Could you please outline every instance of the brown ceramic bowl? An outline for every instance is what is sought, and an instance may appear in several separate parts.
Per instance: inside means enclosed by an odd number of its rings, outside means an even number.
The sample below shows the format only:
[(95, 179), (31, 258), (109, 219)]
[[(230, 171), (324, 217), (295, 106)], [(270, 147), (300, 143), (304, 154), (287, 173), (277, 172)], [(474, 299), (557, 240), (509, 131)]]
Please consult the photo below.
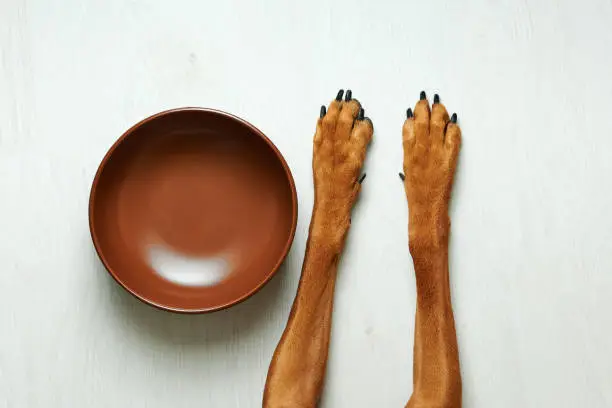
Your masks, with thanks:
[(123, 134), (107, 153), (99, 167), (92, 186), (89, 207), (90, 230), (96, 250), (105, 267), (115, 280), (128, 291), (145, 302), (165, 310), (190, 313), (207, 312), (229, 307), (251, 296), (270, 280), (288, 253), (295, 233), (297, 218), (297, 195), (291, 172), (280, 152), (264, 134), (247, 122), (224, 112), (198, 108), (184, 108), (159, 113), (140, 122)]

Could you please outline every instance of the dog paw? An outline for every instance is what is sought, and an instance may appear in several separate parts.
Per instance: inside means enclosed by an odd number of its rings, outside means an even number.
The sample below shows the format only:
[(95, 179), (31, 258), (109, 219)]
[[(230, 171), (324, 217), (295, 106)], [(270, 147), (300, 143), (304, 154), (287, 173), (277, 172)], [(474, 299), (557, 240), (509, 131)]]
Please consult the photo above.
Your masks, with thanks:
[(352, 207), (364, 177), (361, 172), (365, 160), (367, 147), (373, 136), (373, 126), (371, 120), (365, 116), (365, 112), (359, 101), (352, 98), (352, 93), (349, 89), (346, 94), (340, 89), (336, 98), (330, 103), (328, 108), (322, 105), (314, 139), (313, 154), (313, 170), (315, 187), (316, 201), (323, 202), (340, 207)]
[(448, 215), (448, 206), (458, 157), (461, 143), (461, 131), (457, 121), (457, 114), (449, 116), (437, 93), (434, 97), (434, 104), (430, 107), (425, 92), (421, 92), (420, 99), (413, 110), (407, 109), (407, 118), (403, 126), (404, 175), (400, 174), (404, 182), (410, 213), (411, 235), (416, 234), (415, 228), (427, 223), (427, 229), (431, 230), (431, 223), (442, 228), (449, 224)]
[(372, 138), (373, 132), (373, 125), (371, 120), (365, 116), (365, 112), (360, 102), (352, 97), (352, 92), (340, 90), (335, 98), (328, 107), (322, 106), (315, 133), (313, 147), (313, 168), (315, 191), (315, 205), (333, 218), (336, 223), (345, 224), (350, 222), (350, 211), (358, 195), (365, 174), (362, 175), (362, 168), (365, 160), (367, 148)]

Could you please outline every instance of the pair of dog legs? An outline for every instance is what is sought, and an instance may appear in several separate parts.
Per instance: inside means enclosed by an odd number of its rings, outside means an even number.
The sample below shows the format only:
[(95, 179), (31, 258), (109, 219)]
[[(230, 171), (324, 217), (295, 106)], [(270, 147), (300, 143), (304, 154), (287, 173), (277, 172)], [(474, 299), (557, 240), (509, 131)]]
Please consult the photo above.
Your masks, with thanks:
[[(338, 264), (349, 228), (351, 211), (361, 187), (361, 171), (373, 133), (373, 125), (359, 102), (351, 97), (353, 93), (340, 91), (328, 107), (322, 107), (313, 142), (313, 166), (315, 199), (304, 262), (298, 289), (285, 330), (276, 349), (269, 369), (263, 400), (264, 408), (311, 408), (317, 405), (322, 391), (330, 339), (334, 290)], [(413, 393), (407, 404), (408, 408), (433, 407), (457, 408), (461, 406), (461, 383), (457, 344), (449, 285), (448, 247), (450, 227), (448, 207), (462, 135), (455, 114), (451, 118), (436, 94), (431, 108), (423, 91), (414, 109), (408, 109), (402, 132), (404, 159), (404, 173), (399, 173), (404, 183), (409, 210), (409, 249), (413, 259), (417, 291), (417, 303), (415, 325), (413, 379)]]

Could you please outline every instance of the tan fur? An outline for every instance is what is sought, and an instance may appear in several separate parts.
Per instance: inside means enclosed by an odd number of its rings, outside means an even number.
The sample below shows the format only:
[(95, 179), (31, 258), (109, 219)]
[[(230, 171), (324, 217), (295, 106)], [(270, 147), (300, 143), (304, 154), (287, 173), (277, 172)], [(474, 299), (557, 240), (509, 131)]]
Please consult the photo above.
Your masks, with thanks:
[(408, 118), (403, 127), (404, 169), (406, 177), (404, 182), (409, 208), (409, 245), (414, 264), (417, 286), (417, 310), (416, 314), (413, 377), (413, 394), (408, 403), (408, 408), (433, 407), (456, 408), (461, 407), (461, 382), (456, 335), (450, 294), (448, 260), (448, 246), (450, 227), (448, 211), (450, 195), (461, 141), (461, 133), (458, 125), (449, 122), (448, 114), (443, 104), (434, 104), (431, 112), (427, 100), (421, 100), (416, 105), (413, 118)]
[(370, 120), (356, 120), (360, 106), (356, 100), (346, 102), (332, 101), (325, 116), (318, 120), (313, 147), (313, 168), (315, 191), (315, 200), (306, 252), (298, 290), (286, 328), (274, 354), (268, 374), (264, 395), (263, 406), (267, 408), (289, 408), (314, 407), (321, 395), (327, 359), (337, 266), (350, 224), (350, 213), (360, 189), (359, 177), (365, 158), (367, 146), (372, 138), (373, 130)]
[[(284, 332), (272, 358), (264, 392), (263, 408), (311, 408), (316, 406), (322, 391), (328, 353), (335, 282), (338, 263), (350, 224), (350, 214), (360, 189), (359, 177), (373, 132), (370, 120), (356, 120), (360, 106), (356, 100), (348, 102), (332, 101), (324, 117), (318, 121), (314, 138), (313, 165), (315, 199), (304, 263), (297, 294)], [(410, 250), (414, 261), (417, 283), (417, 309), (414, 354), (414, 392), (407, 406), (411, 408), (428, 407), (461, 407), (461, 382), (448, 276), (448, 239), (450, 227), (448, 204), (460, 143), (460, 131), (458, 125), (448, 123), (449, 117), (443, 105), (435, 104), (431, 113), (427, 101), (420, 101), (415, 108), (415, 116), (405, 121), (403, 129), (405, 187), (410, 210), (409, 225)]]

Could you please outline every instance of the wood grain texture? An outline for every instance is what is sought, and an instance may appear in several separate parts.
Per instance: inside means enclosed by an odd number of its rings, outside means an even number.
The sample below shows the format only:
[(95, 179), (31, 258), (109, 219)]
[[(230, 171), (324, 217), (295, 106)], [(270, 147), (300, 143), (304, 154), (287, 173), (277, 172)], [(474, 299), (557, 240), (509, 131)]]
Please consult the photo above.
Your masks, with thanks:
[[(612, 106), (611, 4), (608, 0), (500, 2), (482, 0), (417, 2), (317, 1), (304, 2), (184, 1), (179, 6), (165, 1), (64, 1), (61, 6), (42, 0), (7, 0), (0, 2), (0, 407), (259, 407), (268, 364), (287, 318), (299, 275), (313, 198), (311, 159), (313, 118), (340, 87), (350, 87), (364, 104), (377, 130), (365, 167), (368, 175), (353, 215), (351, 232), (338, 277), (329, 365), (322, 407), (401, 407), (411, 393), (415, 287), (408, 252), (405, 195), (397, 174), (402, 168), (401, 128), (406, 110), (422, 90), (440, 93), (446, 105), (458, 111), (464, 139), (452, 204), (451, 279), (466, 407), (607, 407), (612, 405), (612, 356), (610, 314), (612, 307), (612, 160), (612, 124), (607, 115)], [(87, 201), (91, 179), (106, 150), (129, 125), (161, 109), (190, 105), (216, 107), (244, 117), (265, 132), (281, 149), (294, 173), (300, 201), (298, 232), (284, 271), (257, 296), (234, 309), (208, 316), (174, 316), (154, 310), (131, 299), (106, 276), (93, 252), (87, 227)]]

